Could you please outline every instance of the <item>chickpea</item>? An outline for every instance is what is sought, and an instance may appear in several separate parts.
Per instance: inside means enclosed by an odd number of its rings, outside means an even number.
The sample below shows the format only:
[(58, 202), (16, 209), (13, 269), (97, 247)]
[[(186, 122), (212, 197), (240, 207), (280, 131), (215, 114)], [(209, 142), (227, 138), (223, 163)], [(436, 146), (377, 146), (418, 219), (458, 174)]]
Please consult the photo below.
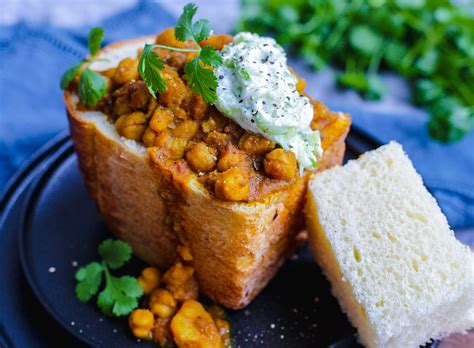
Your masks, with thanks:
[(175, 36), (175, 29), (172, 27), (166, 29), (157, 36), (155, 43), (161, 45), (174, 47), (179, 48), (186, 48), (186, 44), (182, 41), (178, 41)]
[(119, 116), (122, 115), (129, 113), (133, 110), (132, 109), (129, 104), (129, 96), (127, 95), (122, 95), (115, 98), (113, 104), (113, 110), (114, 114)]
[(183, 108), (172, 105), (171, 104), (170, 109), (173, 113), (175, 117), (179, 119), (184, 120), (188, 119), (188, 116), (186, 112)]
[[(168, 150), (170, 158), (176, 160), (183, 158), (184, 154), (187, 144), (187, 140), (185, 139), (179, 138), (175, 138), (170, 135), (166, 135), (167, 141), (166, 139), (166, 143), (164, 147)], [(161, 137), (163, 133), (157, 137), (156, 143), (159, 143)]]
[(194, 145), (186, 154), (186, 159), (189, 165), (194, 171), (199, 172), (205, 173), (209, 172), (213, 170), (216, 164), (217, 156), (217, 149), (210, 147), (203, 142), (199, 142)]
[(150, 127), (153, 131), (157, 132), (161, 132), (165, 130), (169, 124), (169, 123), (173, 121), (174, 117), (173, 113), (168, 109), (162, 108), (163, 107), (158, 107), (153, 113), (150, 122)]
[(157, 136), (157, 133), (150, 128), (147, 128), (144, 133), (142, 139), (146, 147), (151, 147), (155, 146), (155, 140)]
[(171, 316), (175, 311), (177, 306), (177, 302), (173, 296), (168, 290), (163, 289), (159, 289), (154, 291), (150, 297), (149, 304), (151, 312), (161, 318), (166, 318)]
[(229, 35), (223, 34), (221, 35), (212, 35), (208, 38), (200, 42), (200, 46), (204, 46), (208, 45), (213, 47), (217, 50), (222, 50), (223, 46), (233, 41), (233, 37)]
[(176, 137), (185, 139), (189, 140), (191, 139), (197, 134), (199, 126), (197, 122), (195, 121), (190, 120), (186, 120), (176, 126), (176, 127), (173, 131), (173, 135)]
[(183, 261), (192, 261), (193, 259), (190, 248), (187, 246), (183, 245), (179, 245), (178, 248), (178, 252)]
[(225, 148), (221, 155), (217, 165), (217, 171), (223, 172), (233, 167), (237, 167), (248, 163), (248, 159), (245, 153), (242, 151), (229, 144)]
[(139, 80), (138, 65), (138, 59), (135, 59), (128, 57), (121, 61), (118, 65), (114, 74), (113, 79), (117, 84), (122, 85), (132, 80)]
[(176, 344), (180, 347), (207, 348), (221, 348), (223, 343), (213, 319), (200, 303), (194, 300), (189, 300), (184, 302), (177, 314), (174, 317), (171, 322), (171, 330)]
[(194, 299), (198, 297), (198, 286), (197, 282), (193, 276), (194, 272), (193, 268), (188, 266), (184, 266), (180, 261), (174, 265), (164, 274), (163, 278), (163, 282), (167, 285), (167, 289), (171, 292), (173, 296), (176, 300), (181, 302), (190, 299)]
[(149, 119), (153, 116), (153, 114), (158, 106), (158, 104), (155, 98), (150, 98), (150, 101), (147, 108), (148, 108), (146, 115), (146, 118)]
[(187, 300), (193, 299), (197, 299), (199, 295), (199, 289), (198, 284), (195, 278), (196, 277), (192, 277), (189, 279), (183, 284), (177, 287), (169, 286), (168, 287), (172, 294), (175, 299), (180, 302), (183, 302)]
[(166, 285), (176, 287), (180, 286), (187, 282), (194, 274), (194, 269), (188, 266), (184, 266), (181, 262), (177, 262), (176, 264), (169, 268), (163, 276), (163, 281)]
[(281, 148), (277, 148), (266, 155), (264, 161), (264, 169), (267, 174), (271, 177), (275, 179), (283, 180), (288, 181), (292, 180), (295, 175), (297, 167), (296, 159), (294, 153), (289, 151), (285, 151)]
[(129, 114), (123, 115), (117, 119), (115, 124), (117, 132), (122, 136), (129, 139), (135, 140), (137, 141), (141, 139), (146, 127), (146, 120), (145, 116), (143, 112), (134, 112)]
[(230, 144), (230, 136), (227, 134), (214, 131), (210, 132), (205, 138), (205, 142), (210, 145), (218, 149), (223, 149), (229, 142)]
[(217, 129), (217, 124), (214, 118), (212, 117), (211, 117), (207, 120), (202, 122), (201, 126), (204, 133), (209, 133)]
[(169, 66), (165, 65), (165, 69), (161, 70), (161, 74), (166, 83), (166, 92), (159, 94), (159, 100), (161, 104), (169, 107), (172, 106), (180, 106), (182, 103), (188, 96), (190, 92), (188, 88), (176, 71)]
[(147, 340), (151, 339), (152, 335), (152, 330), (154, 323), (154, 317), (152, 312), (146, 309), (136, 309), (132, 311), (129, 317), (129, 326), (134, 336), (138, 338)]
[(128, 115), (121, 115), (115, 122), (115, 128), (117, 132), (120, 136), (121, 133), (123, 122), (127, 116)]
[(137, 279), (137, 281), (140, 285), (142, 288), (145, 295), (148, 295), (158, 287), (160, 282), (160, 271), (156, 268), (152, 267), (148, 267), (144, 269), (143, 269), (140, 275)]
[(258, 134), (245, 133), (241, 138), (239, 142), (239, 148), (251, 155), (261, 155), (265, 153), (274, 149), (276, 144), (272, 141)]
[(233, 167), (229, 169), (222, 173), (218, 175), (215, 185), (215, 193), (217, 197), (225, 200), (234, 201), (240, 201), (247, 200), (249, 196), (249, 182), (247, 176), (242, 169)]

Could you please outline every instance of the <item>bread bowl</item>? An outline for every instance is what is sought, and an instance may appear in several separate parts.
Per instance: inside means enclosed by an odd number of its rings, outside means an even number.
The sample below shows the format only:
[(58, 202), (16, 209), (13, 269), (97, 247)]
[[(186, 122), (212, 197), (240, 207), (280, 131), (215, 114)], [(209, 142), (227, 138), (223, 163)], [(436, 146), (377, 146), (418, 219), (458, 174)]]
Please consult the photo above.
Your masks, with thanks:
[[(107, 113), (81, 105), (74, 84), (64, 92), (71, 135), (87, 188), (94, 199), (110, 231), (131, 245), (135, 254), (150, 264), (162, 267), (170, 266), (176, 258), (178, 244), (184, 244), (190, 248), (194, 267), (201, 291), (215, 301), (229, 308), (240, 308), (248, 304), (268, 282), (297, 244), (297, 236), (304, 226), (302, 211), (307, 182), (311, 170), (295, 174), (291, 180), (269, 179), (262, 174), (261, 163), (256, 175), (250, 179), (250, 194), (232, 201), (225, 194), (232, 194), (232, 190), (211, 191), (201, 177), (210, 177), (193, 171), (185, 159), (170, 159), (159, 146), (144, 147), (143, 143), (120, 136)], [(321, 132), (324, 153), (318, 161), (318, 171), (341, 164), (345, 149), (344, 141), (350, 126), (350, 117), (345, 114), (331, 112), (320, 103), (313, 100), (314, 112), (313, 127)], [(96, 56), (107, 60), (93, 62), (89, 67), (114, 80), (115, 66), (126, 57), (135, 59), (145, 43), (174, 39), (173, 30), (166, 30), (157, 37), (151, 36), (113, 43), (99, 52)], [(170, 65), (179, 65), (190, 58), (185, 55), (174, 55), (166, 50), (158, 50), (159, 55)], [(191, 98), (186, 111), (193, 116), (201, 104)], [(219, 46), (226, 37), (210, 37), (208, 44)], [(207, 106), (213, 116), (220, 117), (213, 106)], [(233, 132), (238, 126), (231, 121), (226, 121)], [(136, 84), (140, 78), (135, 78), (126, 83)], [(199, 125), (202, 129), (202, 121), (190, 116)], [(214, 169), (217, 177), (223, 174)], [(219, 149), (219, 156), (227, 149)], [(180, 71), (179, 67), (174, 66), (174, 71)]]

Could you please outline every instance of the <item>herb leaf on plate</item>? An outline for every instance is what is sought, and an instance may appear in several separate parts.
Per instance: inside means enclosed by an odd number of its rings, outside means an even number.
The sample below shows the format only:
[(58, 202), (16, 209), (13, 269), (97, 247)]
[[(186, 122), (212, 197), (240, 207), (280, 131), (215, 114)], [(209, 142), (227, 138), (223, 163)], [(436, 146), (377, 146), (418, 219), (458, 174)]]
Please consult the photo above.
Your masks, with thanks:
[(76, 286), (76, 294), (79, 300), (83, 302), (90, 300), (93, 296), (97, 294), (100, 285), (102, 281), (102, 275), (103, 269), (102, 265), (96, 262), (92, 262), (86, 266), (79, 269), (76, 273), (75, 277), (78, 282)]
[(119, 277), (112, 275), (109, 269), (117, 269), (123, 266), (131, 257), (132, 252), (131, 248), (127, 243), (117, 240), (107, 239), (99, 245), (99, 253), (102, 258), (102, 262), (92, 262), (81, 268), (76, 272), (75, 277), (78, 282), (76, 286), (76, 296), (82, 302), (87, 302), (98, 292), (105, 276), (105, 286), (99, 294), (97, 298), (97, 304), (104, 314), (110, 316), (120, 316), (127, 315), (138, 306), (138, 298), (143, 295), (143, 290), (135, 278), (126, 275)]
[(129, 276), (115, 277), (106, 272), (106, 288), (99, 294), (97, 302), (103, 313), (109, 316), (121, 316), (126, 315), (133, 311), (138, 305), (138, 298), (143, 294), (143, 290), (137, 282), (135, 278)]
[(100, 245), (99, 249), (99, 253), (102, 258), (104, 263), (112, 269), (116, 269), (122, 267), (126, 262), (130, 260), (132, 254), (132, 250), (130, 246), (126, 243), (120, 240), (107, 239)]

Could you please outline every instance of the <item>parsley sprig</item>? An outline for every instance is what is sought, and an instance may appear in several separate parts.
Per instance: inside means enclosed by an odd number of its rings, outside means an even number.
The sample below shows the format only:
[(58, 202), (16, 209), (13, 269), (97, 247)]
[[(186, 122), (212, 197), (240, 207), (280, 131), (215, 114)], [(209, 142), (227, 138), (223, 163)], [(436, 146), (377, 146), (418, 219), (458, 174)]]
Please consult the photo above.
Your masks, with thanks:
[(82, 104), (86, 106), (94, 106), (103, 98), (106, 93), (107, 87), (106, 79), (98, 73), (90, 69), (89, 66), (93, 61), (98, 60), (95, 56), (100, 50), (104, 36), (104, 30), (100, 27), (95, 27), (90, 30), (88, 37), (88, 46), (90, 54), (90, 57), (82, 59), (80, 62), (64, 72), (62, 76), (60, 85), (63, 90), (68, 88), (79, 72), (80, 73), (79, 86), (79, 97)]
[(285, 3), (279, 0), (243, 0), (242, 16), (237, 26), (237, 31), (250, 31), (273, 35), (279, 43), (290, 48), (301, 56), (315, 69), (320, 69), (329, 64), (335, 65), (342, 70), (337, 76), (338, 85), (354, 88), (367, 99), (380, 99), (386, 90), (378, 76), (380, 71), (391, 70), (405, 77), (412, 87), (413, 100), (418, 104), (424, 106), (431, 115), (428, 125), (429, 133), (436, 139), (447, 142), (458, 140), (474, 129), (474, 45), (474, 18), (467, 3), (463, 5), (461, 1), (441, 0), (400, 0), (382, 1), (360, 0), (347, 1), (333, 0), (295, 1)]
[(98, 294), (97, 303), (102, 312), (106, 315), (111, 316), (120, 316), (127, 315), (138, 306), (138, 299), (144, 292), (134, 277), (128, 276), (117, 277), (112, 275), (110, 269), (115, 270), (123, 266), (131, 257), (132, 251), (129, 245), (123, 241), (108, 239), (99, 245), (99, 253), (103, 262), (92, 262), (81, 268), (76, 272), (75, 277), (78, 282), (75, 289), (77, 298), (83, 302), (87, 302), (98, 293), (100, 287), (105, 276), (105, 288)]
[(197, 11), (197, 6), (193, 4), (187, 4), (184, 8), (182, 14), (178, 20), (175, 29), (176, 40), (185, 41), (189, 40), (194, 42), (196, 48), (179, 48), (170, 46), (146, 44), (143, 50), (140, 60), (138, 68), (140, 75), (145, 82), (152, 96), (156, 98), (156, 93), (164, 93), (166, 90), (166, 83), (160, 73), (164, 68), (164, 64), (153, 49), (158, 48), (167, 49), (180, 52), (193, 53), (197, 53), (197, 56), (185, 66), (185, 73), (187, 77), (189, 86), (192, 91), (201, 95), (203, 99), (210, 103), (215, 103), (217, 99), (216, 91), (217, 87), (217, 80), (211, 68), (216, 67), (222, 64), (222, 57), (213, 47), (209, 46), (200, 47), (200, 42), (208, 38), (212, 33), (212, 28), (208, 20), (204, 19), (200, 19), (193, 23), (193, 18)]

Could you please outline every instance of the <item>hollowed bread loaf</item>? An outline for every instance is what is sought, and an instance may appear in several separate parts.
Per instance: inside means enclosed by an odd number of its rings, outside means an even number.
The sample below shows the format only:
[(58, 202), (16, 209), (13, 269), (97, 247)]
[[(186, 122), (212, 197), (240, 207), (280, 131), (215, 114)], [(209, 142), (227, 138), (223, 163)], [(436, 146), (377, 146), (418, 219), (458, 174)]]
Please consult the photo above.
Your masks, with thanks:
[[(103, 112), (83, 110), (78, 104), (79, 98), (73, 90), (67, 90), (64, 96), (67, 107), (71, 136), (74, 143), (80, 167), (88, 189), (95, 201), (109, 229), (119, 238), (129, 243), (138, 257), (153, 265), (166, 268), (175, 261), (178, 244), (184, 244), (190, 247), (197, 279), (202, 292), (217, 302), (230, 308), (240, 308), (248, 304), (268, 282), (295, 247), (297, 235), (304, 226), (302, 211), (309, 172), (297, 177), (291, 185), (251, 202), (234, 202), (222, 200), (211, 194), (198, 180), (198, 176), (178, 163), (172, 164), (162, 159), (159, 149), (154, 147), (145, 148), (142, 144), (119, 136), (114, 127)], [(341, 163), (345, 148), (344, 140), (350, 125), (350, 116), (340, 113), (331, 113), (320, 120), (324, 154), (319, 163), (319, 171)], [(155, 38), (150, 36), (111, 44), (103, 49), (98, 56), (108, 61), (92, 63), (91, 69), (99, 70), (104, 69), (104, 64), (116, 64), (126, 57), (136, 57), (137, 51), (147, 42), (153, 42)]]

